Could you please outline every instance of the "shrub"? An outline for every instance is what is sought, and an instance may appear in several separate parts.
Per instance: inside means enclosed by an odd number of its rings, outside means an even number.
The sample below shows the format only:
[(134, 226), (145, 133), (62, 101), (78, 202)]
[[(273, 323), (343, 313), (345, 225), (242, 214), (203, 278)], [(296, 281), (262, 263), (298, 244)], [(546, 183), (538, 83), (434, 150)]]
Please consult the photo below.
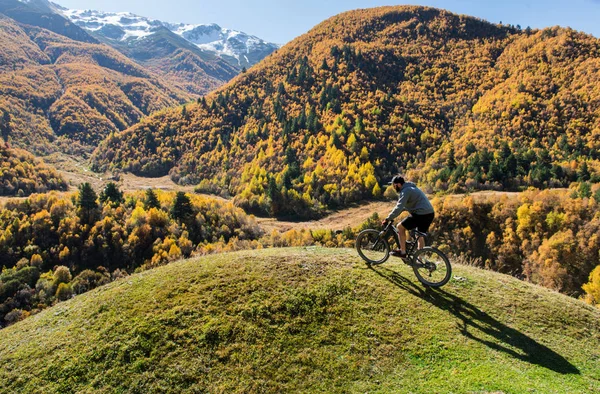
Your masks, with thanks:
[(58, 286), (63, 283), (68, 283), (71, 281), (72, 277), (71, 273), (68, 267), (64, 266), (58, 266), (55, 270), (53, 276), (53, 284), (54, 286)]
[(73, 291), (71, 285), (66, 283), (60, 283), (55, 294), (57, 299), (61, 301), (65, 301), (72, 297), (73, 295)]

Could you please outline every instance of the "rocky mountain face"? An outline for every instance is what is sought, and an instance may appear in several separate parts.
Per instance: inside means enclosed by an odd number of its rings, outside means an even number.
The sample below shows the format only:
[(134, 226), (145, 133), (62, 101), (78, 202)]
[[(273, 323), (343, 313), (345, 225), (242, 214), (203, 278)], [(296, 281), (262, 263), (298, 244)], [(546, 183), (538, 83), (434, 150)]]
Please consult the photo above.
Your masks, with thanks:
[(204, 95), (228, 81), (244, 69), (252, 66), (277, 49), (278, 45), (265, 42), (258, 38), (238, 31), (222, 28), (216, 25), (191, 25), (162, 22), (128, 13), (111, 13), (89, 10), (71, 10), (46, 0), (0, 0), (0, 12), (18, 22), (44, 28), (77, 41), (92, 43), (104, 43), (115, 49), (150, 71), (159, 75), (175, 87), (195, 96)]
[(70, 21), (103, 40), (127, 42), (128, 46), (135, 46), (136, 42), (144, 40), (165, 29), (193, 44), (201, 50), (223, 58), (236, 67), (250, 67), (272, 52), (278, 49), (278, 45), (266, 42), (260, 38), (238, 31), (221, 27), (215, 24), (180, 24), (164, 22), (125, 12), (119, 13), (113, 13), (90, 10), (75, 10), (61, 9), (62, 14), (66, 16)]
[(195, 95), (203, 95), (228, 81), (244, 69), (252, 66), (276, 50), (279, 46), (239, 31), (223, 28), (215, 24), (199, 25), (170, 23), (151, 19), (126, 12), (114, 13), (89, 10), (71, 10), (60, 7), (56, 9), (74, 24), (80, 27), (96, 39), (113, 47), (147, 68), (165, 77), (175, 85)]

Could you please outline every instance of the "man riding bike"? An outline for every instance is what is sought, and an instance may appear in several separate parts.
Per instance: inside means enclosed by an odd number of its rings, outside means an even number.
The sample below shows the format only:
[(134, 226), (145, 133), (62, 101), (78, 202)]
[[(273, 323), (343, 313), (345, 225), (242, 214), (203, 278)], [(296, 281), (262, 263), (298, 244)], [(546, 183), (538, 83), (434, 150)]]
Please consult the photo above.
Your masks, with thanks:
[[(404, 211), (408, 211), (410, 215), (399, 223), (398, 228), (400, 243), (400, 248), (391, 252), (391, 255), (402, 258), (406, 257), (406, 230), (411, 230), (416, 228), (421, 232), (426, 233), (434, 218), (434, 210), (426, 195), (413, 183), (405, 181), (402, 176), (397, 175), (392, 180), (391, 184), (399, 195), (398, 201), (395, 207), (388, 216), (382, 223), (384, 227)], [(425, 246), (425, 241), (423, 237), (419, 237), (418, 242), (418, 248), (421, 249)]]

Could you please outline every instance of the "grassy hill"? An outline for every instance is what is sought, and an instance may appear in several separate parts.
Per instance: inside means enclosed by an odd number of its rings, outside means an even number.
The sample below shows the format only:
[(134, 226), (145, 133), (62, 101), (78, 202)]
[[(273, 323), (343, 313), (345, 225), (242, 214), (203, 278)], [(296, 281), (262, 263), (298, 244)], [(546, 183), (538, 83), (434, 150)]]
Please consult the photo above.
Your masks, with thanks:
[(367, 268), (351, 249), (293, 248), (222, 254), (184, 261), (128, 277), (75, 298), (3, 330), (0, 339), (0, 391), (13, 393), (90, 392), (214, 392), (455, 392), (554, 393), (595, 392), (600, 390), (600, 311), (568, 297), (501, 275), (463, 266), (455, 266), (455, 277), (442, 290), (429, 290), (417, 283), (410, 269), (396, 260), (374, 269)]

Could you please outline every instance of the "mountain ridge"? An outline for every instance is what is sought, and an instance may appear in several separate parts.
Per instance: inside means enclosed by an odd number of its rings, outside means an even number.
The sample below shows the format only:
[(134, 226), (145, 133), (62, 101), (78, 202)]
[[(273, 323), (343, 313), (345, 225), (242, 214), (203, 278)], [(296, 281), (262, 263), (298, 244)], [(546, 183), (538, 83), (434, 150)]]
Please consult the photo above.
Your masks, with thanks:
[(255, 64), (262, 58), (280, 47), (275, 44), (269, 43), (259, 38), (239, 31), (223, 28), (216, 24), (190, 24), (165, 22), (144, 17), (127, 12), (112, 13), (90, 10), (69, 10), (63, 9), (62, 13), (73, 23), (101, 37), (109, 38), (111, 42), (118, 41), (127, 42), (130, 46), (134, 41), (142, 40), (153, 34), (161, 28), (165, 28), (176, 35), (183, 38), (197, 47), (201, 50), (213, 53), (227, 60), (235, 66), (242, 67), (249, 67)]
[[(562, 27), (538, 31), (488, 23), (480, 19), (426, 7), (398, 6), (347, 12), (323, 22), (197, 104), (164, 112), (103, 143), (94, 156), (95, 168), (124, 170), (147, 176), (171, 175), (175, 181), (190, 184), (201, 182), (200, 189), (234, 196), (242, 207), (261, 214), (312, 215), (324, 206), (332, 208), (363, 199), (378, 198), (383, 192), (381, 185), (399, 171), (431, 190), (458, 192), (477, 189), (517, 189), (525, 187), (567, 187), (571, 182), (600, 179), (600, 163), (595, 135), (599, 132), (600, 106), (594, 84), (600, 78), (594, 64), (600, 40)], [(542, 63), (531, 71), (515, 73), (522, 58), (528, 68), (538, 58)], [(162, 156), (139, 142), (143, 137), (164, 148)], [(581, 86), (573, 75), (586, 73), (590, 75)], [(503, 103), (500, 110), (488, 104), (494, 100)], [(163, 130), (179, 130), (175, 135), (167, 137)], [(509, 140), (494, 137), (500, 130)], [(573, 120), (563, 124), (558, 120), (573, 116)], [(170, 166), (161, 165), (168, 155)], [(560, 50), (564, 44), (576, 50)], [(527, 48), (540, 52), (532, 56)]]
[[(141, 117), (159, 109), (185, 102), (191, 98), (185, 92), (170, 86), (160, 78), (106, 45), (77, 41), (43, 28), (22, 24), (8, 17), (1, 17), (0, 22), (0, 33), (3, 37), (3, 65), (0, 69), (0, 111), (11, 114), (5, 139), (15, 146), (37, 153), (48, 153), (60, 149), (57, 143), (67, 149), (90, 151), (101, 139), (112, 131), (124, 129), (138, 121)], [(61, 136), (76, 143), (70, 147), (59, 140)]]

